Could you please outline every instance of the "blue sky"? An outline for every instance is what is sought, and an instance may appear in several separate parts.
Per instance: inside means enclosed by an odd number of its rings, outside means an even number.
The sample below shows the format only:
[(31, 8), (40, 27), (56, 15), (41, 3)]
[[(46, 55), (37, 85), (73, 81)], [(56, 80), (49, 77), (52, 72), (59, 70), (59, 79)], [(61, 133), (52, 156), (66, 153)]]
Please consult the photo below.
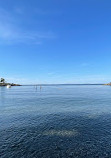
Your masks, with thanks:
[(26, 83), (26, 84), (31, 83), (102, 83), (111, 81), (111, 13), (111, 0), (44, 0), (4, 0), (0, 2), (0, 77), (6, 78), (7, 82)]

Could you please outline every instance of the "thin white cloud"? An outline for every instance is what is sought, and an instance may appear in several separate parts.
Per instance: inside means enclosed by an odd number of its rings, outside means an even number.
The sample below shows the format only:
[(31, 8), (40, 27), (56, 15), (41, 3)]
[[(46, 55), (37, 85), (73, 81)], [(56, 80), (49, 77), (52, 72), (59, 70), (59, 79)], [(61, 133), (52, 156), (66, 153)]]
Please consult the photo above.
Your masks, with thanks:
[[(28, 43), (35, 44), (40, 44), (44, 41), (43, 40), (55, 38), (55, 35), (51, 32), (50, 31), (46, 32), (38, 32), (37, 30), (33, 31), (27, 30), (21, 29), (23, 28), (19, 26), (18, 27), (19, 23), (20, 22), (16, 21), (15, 17), (12, 16), (12, 14), (8, 13), (6, 10), (0, 9), (0, 44), (7, 44), (22, 43), (26, 43), (30, 44)], [(20, 12), (20, 8), (18, 11)]]
[[(81, 76), (77, 76), (73, 77), (70, 81), (69, 79), (69, 83), (78, 83), (76, 84), (80, 83), (84, 84), (87, 83), (91, 83), (89, 84), (94, 83), (106, 83), (110, 81), (110, 76), (100, 75), (83, 75)], [(68, 80), (67, 78), (66, 80)]]

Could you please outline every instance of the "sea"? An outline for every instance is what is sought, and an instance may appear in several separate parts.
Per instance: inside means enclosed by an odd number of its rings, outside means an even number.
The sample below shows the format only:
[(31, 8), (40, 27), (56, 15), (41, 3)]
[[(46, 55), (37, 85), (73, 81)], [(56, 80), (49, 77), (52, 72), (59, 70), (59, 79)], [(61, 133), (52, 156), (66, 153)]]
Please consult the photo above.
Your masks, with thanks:
[(43, 85), (42, 87), (38, 86), (24, 86), (12, 87), (8, 89), (5, 87), (0, 87), (0, 158), (111, 158), (111, 86), (97, 85)]

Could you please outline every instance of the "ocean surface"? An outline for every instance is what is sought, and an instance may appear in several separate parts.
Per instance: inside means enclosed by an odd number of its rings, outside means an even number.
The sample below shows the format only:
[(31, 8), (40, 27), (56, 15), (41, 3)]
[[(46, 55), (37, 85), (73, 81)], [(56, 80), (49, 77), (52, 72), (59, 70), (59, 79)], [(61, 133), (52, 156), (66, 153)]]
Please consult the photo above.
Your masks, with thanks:
[(44, 86), (35, 88), (34, 86), (29, 86), (13, 87), (9, 89), (5, 87), (0, 87), (0, 158), (111, 158), (111, 86), (93, 85), (60, 85), (58, 86)]

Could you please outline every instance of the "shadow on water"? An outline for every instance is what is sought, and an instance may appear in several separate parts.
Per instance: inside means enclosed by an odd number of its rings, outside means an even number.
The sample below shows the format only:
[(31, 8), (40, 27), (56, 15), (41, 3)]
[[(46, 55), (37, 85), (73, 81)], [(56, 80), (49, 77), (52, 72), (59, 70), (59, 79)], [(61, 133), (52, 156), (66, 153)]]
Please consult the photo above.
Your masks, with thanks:
[(21, 157), (28, 158), (83, 158), (94, 158), (98, 157), (103, 158), (107, 158), (111, 157), (111, 115), (109, 114), (105, 114), (97, 117), (93, 116), (94, 117), (87, 116), (80, 114), (79, 115), (72, 113), (59, 113), (61, 114), (49, 115), (41, 116), (41, 120), (43, 116), (44, 121), (39, 124), (38, 123), (38, 116), (34, 117), (34, 116), (30, 118), (26, 125), (19, 127), (15, 127), (13, 126), (7, 129), (1, 130), (0, 133), (0, 152), (1, 158), (8, 158), (6, 157), (15, 158), (23, 158)]

